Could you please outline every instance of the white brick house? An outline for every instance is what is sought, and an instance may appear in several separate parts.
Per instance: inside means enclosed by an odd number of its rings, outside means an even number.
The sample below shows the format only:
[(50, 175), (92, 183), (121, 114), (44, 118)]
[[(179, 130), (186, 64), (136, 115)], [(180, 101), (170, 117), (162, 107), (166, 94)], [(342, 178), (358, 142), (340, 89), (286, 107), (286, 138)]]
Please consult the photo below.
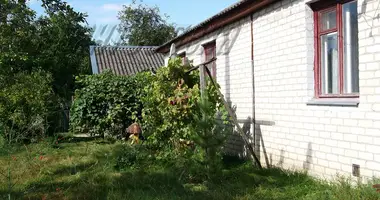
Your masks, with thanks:
[(333, 179), (337, 174), (352, 175), (353, 165), (360, 165), (360, 176), (364, 178), (380, 177), (380, 0), (337, 1), (327, 0), (284, 0), (280, 1), (268, 0), (242, 0), (162, 46), (156, 51), (168, 54), (170, 45), (175, 42), (178, 54), (185, 53), (187, 58), (197, 64), (209, 59), (213, 44), (216, 44), (216, 78), (227, 100), (235, 106), (238, 118), (242, 120), (251, 119), (255, 128), (251, 128), (250, 132), (253, 142), (263, 164), (279, 166), (287, 168), (308, 170), (311, 174)]

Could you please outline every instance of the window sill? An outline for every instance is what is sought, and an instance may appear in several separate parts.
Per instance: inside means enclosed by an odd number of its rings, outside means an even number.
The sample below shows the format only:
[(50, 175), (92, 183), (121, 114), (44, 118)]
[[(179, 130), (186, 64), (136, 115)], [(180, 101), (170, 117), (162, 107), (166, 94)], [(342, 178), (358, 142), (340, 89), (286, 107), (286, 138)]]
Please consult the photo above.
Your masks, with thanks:
[(359, 98), (322, 98), (320, 99), (313, 99), (309, 100), (306, 104), (309, 106), (336, 106), (353, 107), (357, 107), (359, 104), (360, 103)]

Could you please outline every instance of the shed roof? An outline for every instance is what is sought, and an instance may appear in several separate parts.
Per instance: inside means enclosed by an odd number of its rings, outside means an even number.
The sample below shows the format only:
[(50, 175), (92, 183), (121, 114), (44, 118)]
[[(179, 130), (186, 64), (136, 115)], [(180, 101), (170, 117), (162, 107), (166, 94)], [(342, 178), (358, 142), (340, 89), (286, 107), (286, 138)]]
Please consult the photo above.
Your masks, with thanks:
[(92, 69), (93, 74), (101, 73), (108, 69), (114, 73), (120, 75), (132, 75), (144, 71), (154, 70), (164, 65), (164, 55), (155, 51), (157, 47), (149, 46), (118, 46), (114, 47), (108, 46), (90, 46), (90, 53)]

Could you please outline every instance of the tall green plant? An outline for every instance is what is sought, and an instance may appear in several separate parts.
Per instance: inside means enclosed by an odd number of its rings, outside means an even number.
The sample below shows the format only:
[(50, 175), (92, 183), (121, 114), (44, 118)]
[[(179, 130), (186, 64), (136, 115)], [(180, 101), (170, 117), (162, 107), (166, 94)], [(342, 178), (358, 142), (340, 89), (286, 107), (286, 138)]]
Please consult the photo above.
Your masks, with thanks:
[(208, 176), (211, 177), (217, 173), (220, 166), (222, 148), (224, 144), (229, 133), (233, 131), (232, 125), (229, 122), (228, 118), (227, 113), (224, 109), (216, 110), (213, 105), (209, 100), (208, 94), (206, 95), (197, 104), (201, 112), (194, 116), (194, 124), (190, 125), (191, 129), (194, 134), (192, 135), (192, 139), (195, 143), (200, 149), (204, 161), (207, 167)]

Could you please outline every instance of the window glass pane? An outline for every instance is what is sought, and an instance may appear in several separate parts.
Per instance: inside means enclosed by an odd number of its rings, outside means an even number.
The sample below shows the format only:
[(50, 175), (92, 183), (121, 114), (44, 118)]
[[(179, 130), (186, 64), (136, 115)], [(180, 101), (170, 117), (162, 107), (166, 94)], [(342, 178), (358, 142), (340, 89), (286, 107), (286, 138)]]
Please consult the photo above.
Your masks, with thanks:
[(334, 28), (336, 28), (336, 12), (335, 10), (331, 10), (331, 11), (321, 13), (321, 18), (322, 30), (326, 30)]
[(210, 60), (214, 57), (215, 53), (214, 54), (215, 50), (215, 46), (210, 46), (212, 45), (208, 46), (205, 48), (206, 60), (206, 61)]
[(343, 76), (344, 84), (343, 89), (344, 87), (344, 93), (359, 93), (359, 82), (358, 59), (358, 20), (357, 5), (357, 1), (343, 4), (342, 14), (343, 24), (343, 31), (344, 61), (343, 59), (344, 65), (344, 71)]
[(338, 49), (337, 34), (336, 32), (325, 35), (321, 35), (321, 84), (322, 94), (339, 94), (339, 74), (338, 53)]
[[(213, 44), (209, 44), (204, 47), (205, 53), (205, 61), (209, 61), (210, 60), (216, 56), (216, 50), (215, 43), (211, 43)], [(215, 61), (206, 66), (209, 70), (211, 73), (211, 75), (215, 77), (216, 73), (216, 65)]]

